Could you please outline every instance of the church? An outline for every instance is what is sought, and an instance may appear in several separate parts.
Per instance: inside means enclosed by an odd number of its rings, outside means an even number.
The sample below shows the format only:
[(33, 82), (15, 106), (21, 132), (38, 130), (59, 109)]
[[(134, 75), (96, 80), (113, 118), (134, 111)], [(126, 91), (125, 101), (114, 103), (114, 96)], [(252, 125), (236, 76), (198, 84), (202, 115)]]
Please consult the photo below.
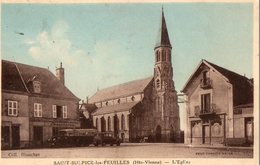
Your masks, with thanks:
[(101, 132), (109, 131), (113, 132), (115, 136), (119, 136), (125, 142), (138, 142), (143, 140), (150, 142), (178, 142), (180, 135), (180, 128), (179, 107), (177, 103), (177, 93), (175, 89), (173, 78), (172, 58), (171, 57), (172, 46), (169, 37), (163, 10), (162, 13), (159, 32), (158, 39), (154, 48), (154, 74), (149, 77), (125, 83), (99, 90), (91, 97), (87, 101), (87, 103), (95, 105), (95, 110), (92, 114), (93, 118), (93, 125)]

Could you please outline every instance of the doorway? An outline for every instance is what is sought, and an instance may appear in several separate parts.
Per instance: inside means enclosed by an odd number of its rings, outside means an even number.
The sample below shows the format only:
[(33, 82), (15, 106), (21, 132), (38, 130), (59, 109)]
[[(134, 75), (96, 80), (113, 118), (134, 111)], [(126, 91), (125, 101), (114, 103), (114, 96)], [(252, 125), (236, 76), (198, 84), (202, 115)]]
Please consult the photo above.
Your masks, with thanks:
[(203, 125), (202, 130), (202, 143), (205, 144), (209, 144), (210, 143), (209, 130), (209, 125)]
[(12, 147), (15, 148), (19, 148), (20, 146), (20, 129), (19, 125), (12, 125)]
[(251, 118), (245, 118), (245, 137), (247, 141), (249, 144), (253, 144), (253, 118), (249, 117)]
[(156, 128), (156, 142), (161, 142), (161, 127), (159, 124)]
[(33, 129), (33, 140), (36, 146), (37, 145), (41, 145), (43, 142), (43, 127), (39, 126), (34, 126)]

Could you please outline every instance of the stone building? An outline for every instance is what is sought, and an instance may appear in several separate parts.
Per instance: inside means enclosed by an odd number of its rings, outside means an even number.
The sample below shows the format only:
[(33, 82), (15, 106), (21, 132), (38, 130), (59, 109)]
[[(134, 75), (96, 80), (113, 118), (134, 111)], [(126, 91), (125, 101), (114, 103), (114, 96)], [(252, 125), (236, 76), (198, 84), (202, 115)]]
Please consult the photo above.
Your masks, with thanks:
[(177, 102), (177, 94), (175, 90), (173, 79), (172, 57), (171, 52), (172, 48), (169, 37), (163, 11), (162, 12), (162, 16), (158, 40), (154, 49), (154, 57), (155, 61), (154, 68), (154, 75), (150, 77), (121, 84), (97, 91), (89, 100), (89, 104), (95, 104), (97, 108), (93, 114), (93, 124), (100, 131), (113, 131), (115, 135), (119, 136), (125, 140), (123, 141), (138, 141), (141, 139), (146, 139), (150, 141), (163, 142), (177, 141), (180, 131), (179, 108)]
[(202, 60), (183, 88), (182, 92), (185, 93), (187, 103), (186, 110), (187, 118), (186, 123), (187, 127), (185, 131), (185, 144), (201, 144), (222, 145), (227, 144), (234, 145), (253, 144), (253, 84), (252, 80), (226, 69), (204, 60)]
[(2, 135), (1, 140), (2, 144), (1, 148), (14, 148), (38, 146), (42, 145), (47, 139), (56, 134), (59, 129), (64, 128), (76, 128), (80, 126), (78, 119), (77, 109), (79, 100), (64, 84), (64, 69), (61, 65), (56, 71), (58, 78), (47, 69), (9, 61), (2, 60), (2, 123), (1, 121)]

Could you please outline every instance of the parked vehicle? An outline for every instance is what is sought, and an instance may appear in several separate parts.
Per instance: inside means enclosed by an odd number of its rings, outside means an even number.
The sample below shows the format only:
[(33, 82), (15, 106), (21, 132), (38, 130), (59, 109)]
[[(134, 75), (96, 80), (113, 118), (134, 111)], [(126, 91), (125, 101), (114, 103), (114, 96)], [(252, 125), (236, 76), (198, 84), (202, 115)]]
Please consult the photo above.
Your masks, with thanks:
[(101, 133), (100, 134), (102, 141), (102, 145), (110, 144), (110, 146), (113, 146), (114, 144), (118, 146), (119, 146), (122, 141), (123, 140), (118, 137), (115, 137), (113, 132), (103, 132)]
[(101, 141), (101, 137), (99, 137), (98, 132), (96, 129), (63, 129), (59, 131), (57, 136), (53, 136), (52, 138), (48, 139), (48, 142), (49, 146), (54, 147), (58, 147), (75, 146), (88, 146), (92, 144), (96, 144), (98, 142), (96, 141)]

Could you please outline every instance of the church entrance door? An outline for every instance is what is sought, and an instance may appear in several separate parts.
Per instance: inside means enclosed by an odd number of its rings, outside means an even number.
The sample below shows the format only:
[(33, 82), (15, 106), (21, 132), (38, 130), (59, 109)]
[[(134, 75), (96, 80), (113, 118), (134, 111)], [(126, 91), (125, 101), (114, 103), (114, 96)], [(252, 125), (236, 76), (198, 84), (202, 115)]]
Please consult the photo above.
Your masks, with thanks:
[(156, 142), (161, 142), (161, 127), (159, 124), (156, 128)]

